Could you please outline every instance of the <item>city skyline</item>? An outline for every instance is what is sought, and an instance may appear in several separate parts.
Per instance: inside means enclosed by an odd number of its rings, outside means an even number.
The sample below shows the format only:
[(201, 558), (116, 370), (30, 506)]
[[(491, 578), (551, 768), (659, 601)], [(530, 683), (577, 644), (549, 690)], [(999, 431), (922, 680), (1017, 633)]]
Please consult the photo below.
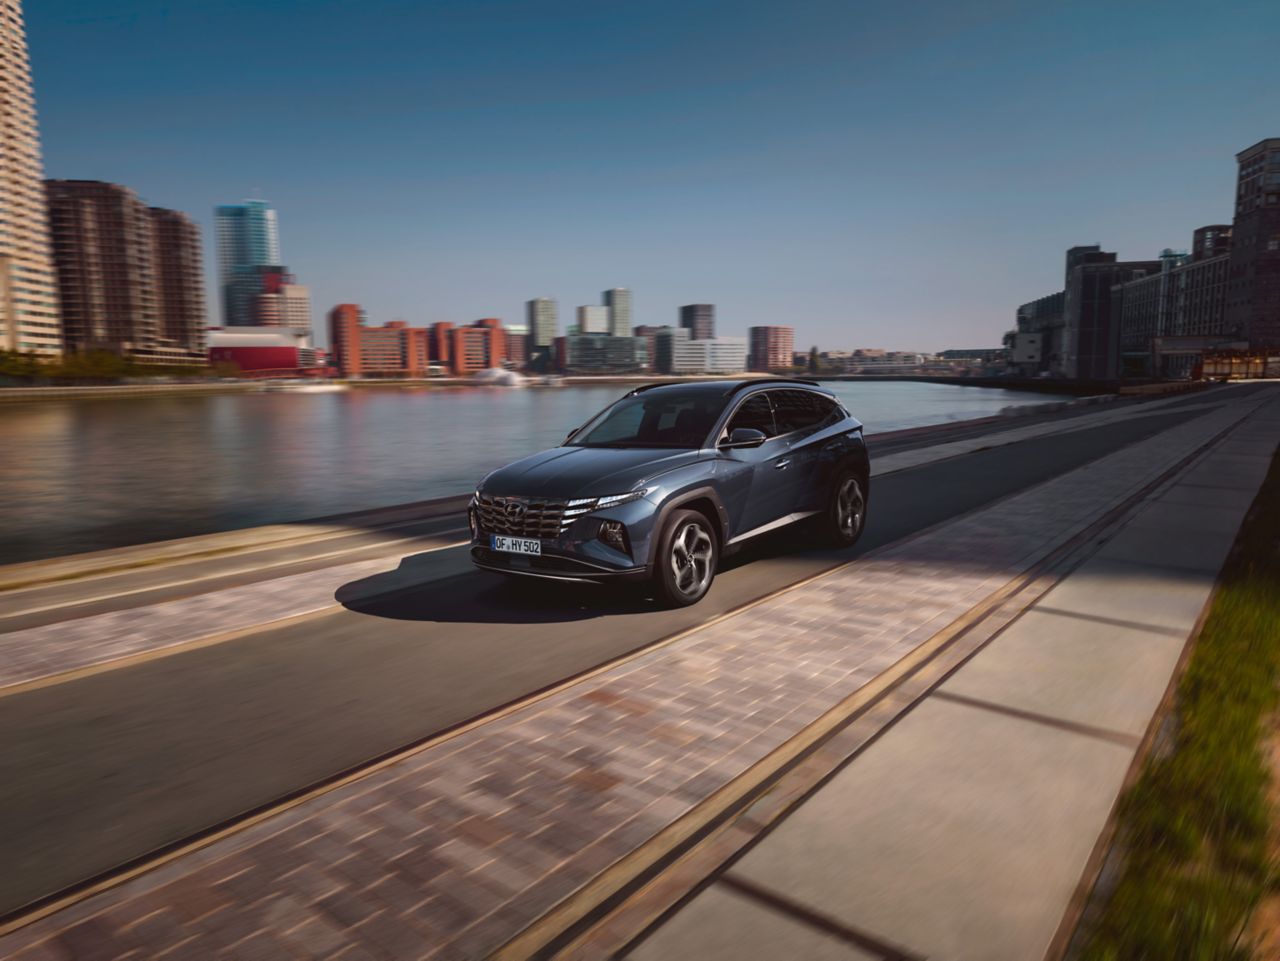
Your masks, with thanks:
[[(783, 21), (769, 5), (751, 4), (694, 76), (676, 83), (654, 67), (724, 28), (714, 6), (688, 12), (685, 38), (669, 37), (662, 8), (597, 15), (575, 26), (573, 5), (511, 16), (492, 32), (493, 8), (366, 11), (357, 19), (338, 5), (265, 5), (262, 24), (300, 29), (312, 41), (281, 59), (279, 44), (247, 40), (236, 7), (167, 10), (125, 4), (100, 15), (54, 2), (29, 11), (48, 176), (147, 184), (146, 202), (196, 213), (213, 248), (209, 211), (223, 199), (260, 193), (286, 212), (289, 257), (321, 307), (358, 298), (373, 315), (418, 324), (493, 315), (515, 320), (532, 291), (551, 290), (563, 304), (590, 302), (598, 277), (618, 278), (642, 293), (632, 325), (663, 324), (672, 306), (707, 299), (720, 305), (728, 334), (763, 324), (793, 324), (806, 342), (927, 349), (996, 342), (1013, 305), (1052, 285), (1054, 255), (1069, 246), (1103, 240), (1124, 259), (1147, 259), (1181, 240), (1185, 223), (1214, 223), (1231, 200), (1217, 175), (1234, 151), (1258, 139), (1268, 97), (1248, 66), (1262, 51), (1272, 7), (1249, 7), (1256, 29), (1242, 37), (1220, 10), (1113, 11), (1143, 36), (1142, 52), (1102, 43), (1079, 10), (976, 11), (926, 5), (883, 13), (815, 3)], [(554, 52), (624, 25), (636, 33), (634, 47), (584, 84), (590, 64), (563, 61)], [(366, 72), (374, 48), (426, 44), (433, 66)], [(611, 218), (628, 217), (629, 230), (598, 237), (579, 228), (603, 190), (616, 201)], [(271, 118), (238, 109), (239, 97), (268, 80), (288, 109)], [(349, 68), (320, 70), (325, 52), (342, 42), (354, 50)], [(1124, 92), (1130, 108), (1104, 118), (1085, 105)], [(531, 146), (522, 131), (531, 123), (557, 123), (558, 136)], [(553, 64), (526, 89), (518, 83), (535, 55)], [(229, 76), (224, 49), (233, 35), (243, 56)], [(1220, 82), (1209, 92), (1195, 79), (1207, 61)], [(510, 136), (521, 137), (527, 148), (499, 160)], [(350, 146), (334, 146), (332, 130), (343, 129)], [(477, 82), (475, 59), (494, 70)], [(917, 37), (907, 21), (929, 23)]]

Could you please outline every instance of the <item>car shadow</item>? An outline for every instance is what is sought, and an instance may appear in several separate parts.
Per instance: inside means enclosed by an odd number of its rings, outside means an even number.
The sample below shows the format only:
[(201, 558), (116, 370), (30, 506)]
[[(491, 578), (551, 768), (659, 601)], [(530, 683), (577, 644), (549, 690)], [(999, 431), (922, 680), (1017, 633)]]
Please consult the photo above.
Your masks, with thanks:
[[(642, 583), (601, 584), (575, 583), (536, 578), (512, 577), (475, 570), (441, 576), (438, 554), (428, 552), (403, 557), (396, 568), (343, 584), (335, 593), (335, 600), (351, 612), (379, 618), (437, 623), (524, 624), (584, 621), (596, 617), (661, 610), (661, 606)], [(721, 560), (720, 574), (786, 549), (784, 543), (771, 541)]]
[(407, 555), (395, 569), (346, 583), (335, 592), (335, 600), (351, 611), (365, 615), (398, 620), (444, 623), (530, 624), (580, 621), (611, 614), (633, 613), (656, 608), (655, 602), (646, 596), (642, 588), (606, 585), (601, 586), (528, 578), (505, 577), (476, 570), (441, 577), (432, 554)]

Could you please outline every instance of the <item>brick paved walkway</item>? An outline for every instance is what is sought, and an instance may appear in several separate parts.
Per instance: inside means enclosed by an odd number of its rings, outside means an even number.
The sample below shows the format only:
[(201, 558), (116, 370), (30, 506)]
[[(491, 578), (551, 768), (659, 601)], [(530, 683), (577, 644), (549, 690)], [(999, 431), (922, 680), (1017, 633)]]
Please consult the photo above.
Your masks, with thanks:
[[(191, 597), (69, 620), (0, 635), (0, 688), (93, 666), (136, 655), (188, 644), (230, 632), (255, 628), (273, 621), (336, 608), (335, 591), (355, 581), (380, 574), (379, 591), (394, 590), (396, 576), (407, 586), (416, 582), (413, 571), (387, 572), (388, 563), (403, 557), (402, 550), (395, 554), (267, 580)], [(357, 599), (353, 592), (346, 600)]]
[(1252, 402), (1231, 405), (874, 555), (646, 653), (505, 716), (415, 754), (1, 938), (0, 956), (36, 959), (333, 957), (342, 958), (477, 958), (486, 955), (611, 864), (640, 845), (964, 613), (1257, 405)]

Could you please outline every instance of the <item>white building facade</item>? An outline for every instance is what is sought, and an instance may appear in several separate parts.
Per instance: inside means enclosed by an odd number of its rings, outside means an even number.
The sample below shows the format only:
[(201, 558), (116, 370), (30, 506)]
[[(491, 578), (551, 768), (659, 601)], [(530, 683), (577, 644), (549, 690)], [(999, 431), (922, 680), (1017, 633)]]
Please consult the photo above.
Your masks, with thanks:
[(6, 230), (0, 233), (0, 349), (56, 355), (62, 352), (63, 342), (56, 281), (52, 259), (34, 96), (20, 0), (0, 0), (0, 81), (5, 91), (0, 100), (0, 119), (7, 135), (0, 146), (0, 206), (4, 211)]
[(632, 298), (631, 291), (626, 288), (614, 288), (603, 292), (602, 299), (608, 311), (608, 331), (612, 336), (623, 337), (632, 336)]
[(586, 305), (577, 307), (577, 333), (582, 334), (606, 334), (610, 333), (609, 307), (594, 305)]

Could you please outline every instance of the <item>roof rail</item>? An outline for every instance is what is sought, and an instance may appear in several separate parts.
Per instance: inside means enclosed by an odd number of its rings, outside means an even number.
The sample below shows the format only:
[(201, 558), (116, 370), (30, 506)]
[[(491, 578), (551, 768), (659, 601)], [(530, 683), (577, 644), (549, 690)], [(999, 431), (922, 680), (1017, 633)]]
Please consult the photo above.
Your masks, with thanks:
[[(801, 384), (811, 386), (822, 386), (816, 381), (807, 379), (779, 377), (763, 377), (746, 379), (735, 383), (728, 393), (732, 394), (742, 390), (762, 384)], [(658, 387), (677, 386), (683, 383), (709, 383), (714, 381), (696, 381), (690, 382), (671, 381), (647, 384), (634, 388), (625, 396), (632, 396)]]
[(782, 377), (767, 377), (763, 378), (754, 378), (740, 382), (734, 389), (738, 390), (764, 383), (801, 384), (812, 386), (821, 386), (817, 381), (806, 379)]

